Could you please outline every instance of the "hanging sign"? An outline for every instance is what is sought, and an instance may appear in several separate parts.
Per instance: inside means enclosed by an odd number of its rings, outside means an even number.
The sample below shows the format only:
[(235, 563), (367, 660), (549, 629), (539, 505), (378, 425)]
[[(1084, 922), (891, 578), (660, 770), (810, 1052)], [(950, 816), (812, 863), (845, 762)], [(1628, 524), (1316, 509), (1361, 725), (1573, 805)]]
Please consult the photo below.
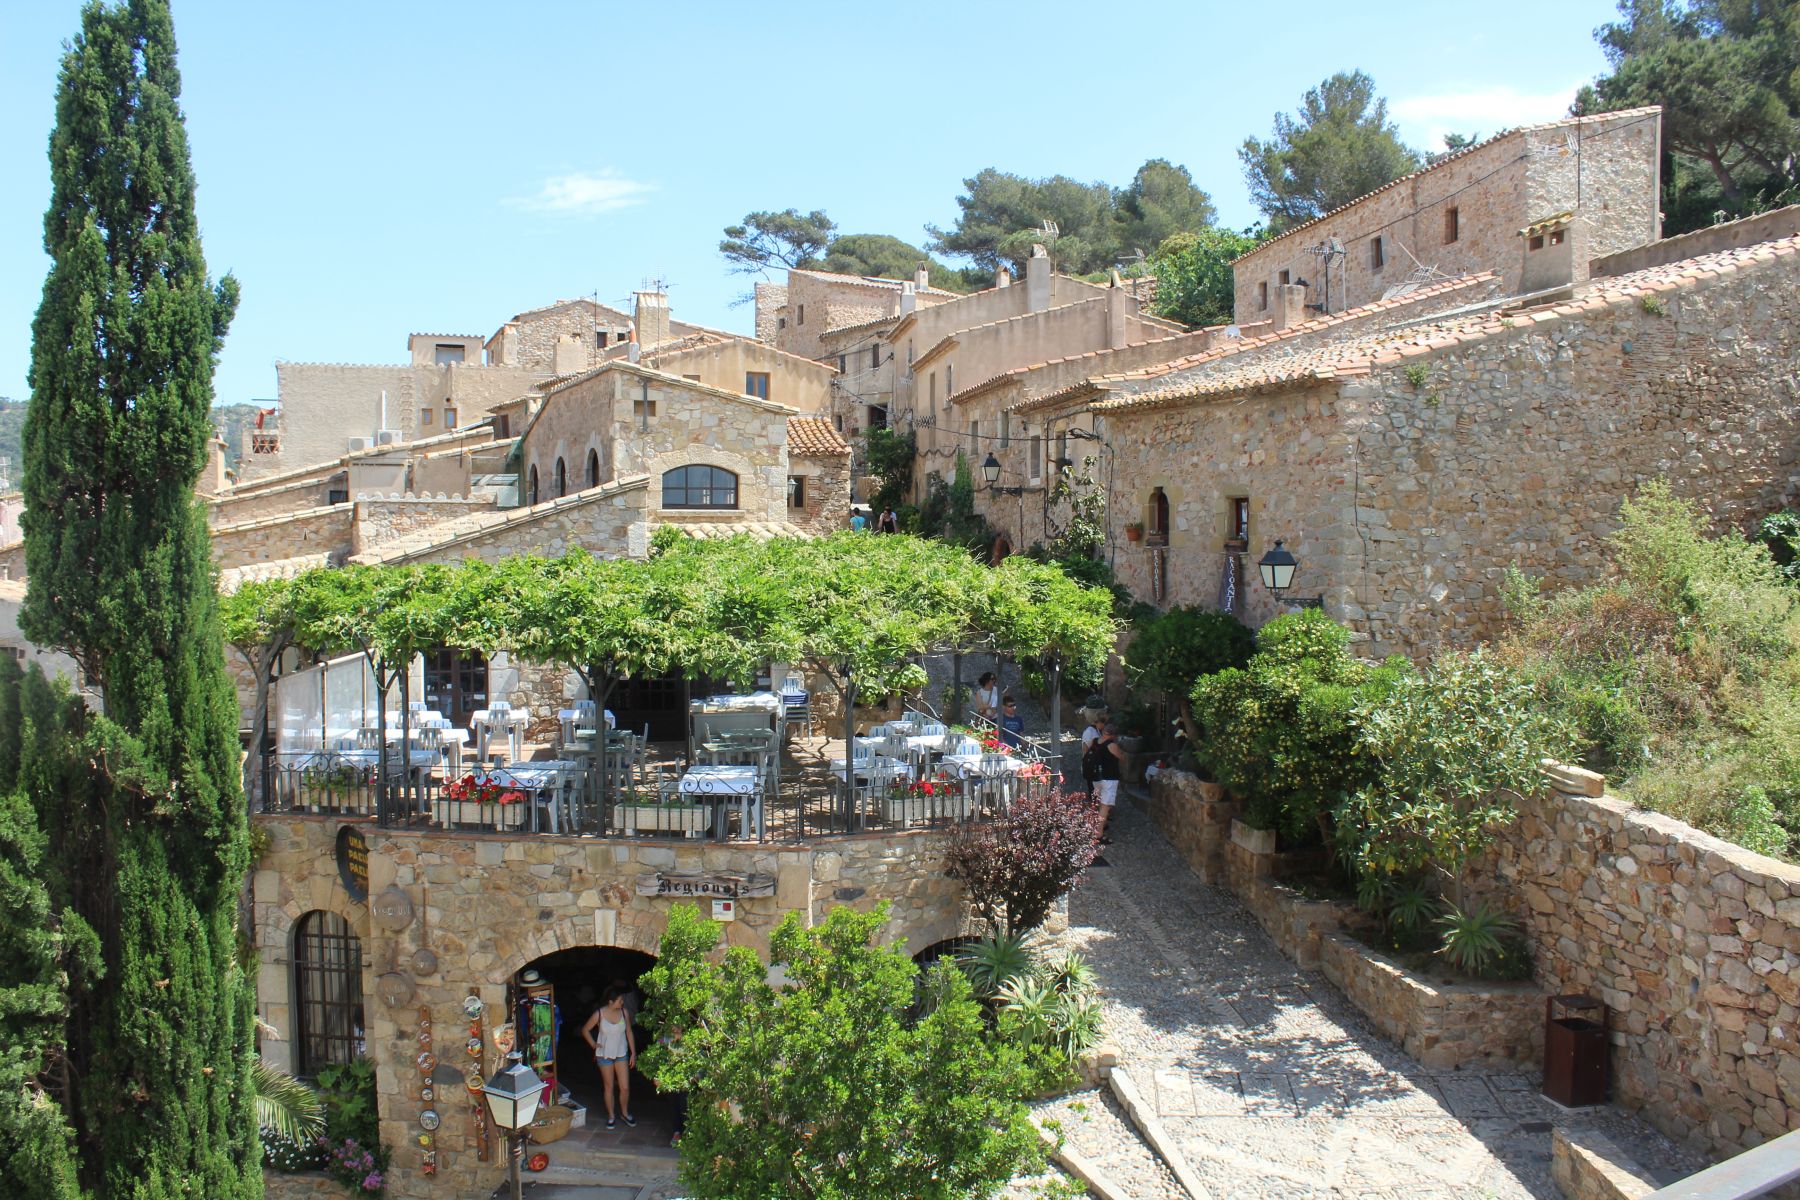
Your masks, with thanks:
[(657, 872), (639, 875), (636, 894), (648, 896), (734, 899), (775, 895), (776, 882), (774, 875), (751, 873), (742, 874)]
[(409, 895), (398, 887), (389, 887), (370, 904), (370, 912), (376, 924), (385, 929), (398, 932), (412, 923), (415, 913), (413, 903)]
[(336, 842), (336, 858), (341, 879), (351, 898), (358, 902), (365, 902), (368, 897), (368, 848), (366, 838), (362, 830), (356, 826), (346, 825), (339, 829)]

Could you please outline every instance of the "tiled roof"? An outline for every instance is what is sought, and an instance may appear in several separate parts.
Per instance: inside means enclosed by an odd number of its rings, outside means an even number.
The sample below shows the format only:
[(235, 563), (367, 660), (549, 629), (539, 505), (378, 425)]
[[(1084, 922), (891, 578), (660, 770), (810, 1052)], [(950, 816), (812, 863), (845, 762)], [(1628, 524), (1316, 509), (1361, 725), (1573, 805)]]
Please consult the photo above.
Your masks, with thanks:
[(788, 444), (790, 453), (815, 456), (848, 454), (850, 449), (846, 441), (830, 421), (815, 417), (795, 417), (788, 420)]
[(484, 340), (484, 335), (474, 334), (420, 332), (409, 333), (409, 338), (423, 337), (438, 338), (446, 338), (462, 340)]
[(332, 553), (316, 553), (279, 560), (255, 563), (220, 570), (218, 590), (223, 594), (231, 594), (247, 583), (292, 578), (307, 570), (334, 565)]
[(1335, 327), (1378, 325), (1385, 329), (1401, 318), (1398, 310), (1416, 306), (1422, 301), (1459, 299), (1474, 300), (1492, 289), (1498, 278), (1490, 272), (1450, 280), (1417, 289), (1389, 299), (1377, 301), (1259, 336), (1226, 341), (1198, 353), (1151, 366), (1097, 376), (1050, 394), (1022, 399), (1009, 407), (1009, 411), (1022, 413), (1059, 405), (1088, 389), (1107, 387), (1141, 392), (1142, 383), (1182, 373), (1210, 370), (1225, 359), (1237, 364), (1244, 355), (1260, 357), (1285, 354), (1301, 340), (1312, 341)]
[(1753, 264), (1800, 256), (1800, 235), (1674, 262), (1615, 277), (1600, 277), (1579, 286), (1574, 299), (1521, 307), (1517, 298), (1505, 298), (1446, 315), (1375, 330), (1286, 353), (1241, 355), (1154, 389), (1118, 396), (1095, 405), (1096, 411), (1126, 411), (1206, 398), (1220, 398), (1288, 388), (1365, 374), (1376, 369), (1506, 333), (1528, 323), (1544, 324), (1641, 301), (1641, 297), (1693, 287), (1701, 281), (1738, 272)]
[(947, 403), (959, 404), (992, 390), (1007, 382), (1047, 368), (1117, 353), (1121, 350), (1139, 349), (1165, 342), (1174, 342), (1216, 332), (1228, 326), (1214, 326), (1159, 338), (1130, 343), (1123, 347), (1109, 347), (1020, 366), (990, 377), (959, 391), (948, 398)]
[(844, 326), (827, 327), (820, 336), (873, 330), (899, 321), (902, 314), (894, 313), (872, 320)]
[(1528, 237), (1565, 228), (1572, 223), (1575, 213), (1565, 210), (1534, 222), (1518, 231), (1520, 235)]
[(1246, 260), (1275, 244), (1331, 219), (1361, 204), (1370, 198), (1444, 167), (1453, 162), (1486, 149), (1508, 138), (1524, 133), (1632, 117), (1647, 117), (1662, 112), (1660, 106), (1650, 106), (1517, 127), (1502, 131), (1487, 139), (1441, 157), (1428, 166), (1397, 178), (1341, 206), (1272, 237), (1233, 261), (1233, 265)]
[[(854, 286), (860, 286), (897, 291), (906, 284), (916, 282), (911, 279), (899, 280), (880, 277), (869, 277), (807, 269), (791, 269), (789, 274), (807, 275), (836, 283)], [(958, 296), (964, 294), (929, 286), (921, 288), (914, 289), (921, 294), (948, 296)]]

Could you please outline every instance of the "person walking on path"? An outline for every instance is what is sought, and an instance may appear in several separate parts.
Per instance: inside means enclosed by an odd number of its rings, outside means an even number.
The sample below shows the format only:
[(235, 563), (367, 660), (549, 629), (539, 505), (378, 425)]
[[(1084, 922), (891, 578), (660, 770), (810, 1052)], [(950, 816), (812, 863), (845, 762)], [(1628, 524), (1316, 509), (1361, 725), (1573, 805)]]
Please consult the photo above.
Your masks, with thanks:
[(602, 1006), (594, 1012), (582, 1029), (582, 1035), (593, 1049), (603, 1085), (603, 1097), (607, 1113), (606, 1128), (615, 1129), (617, 1117), (622, 1115), (627, 1126), (635, 1128), (636, 1122), (630, 1111), (629, 1071), (635, 1067), (635, 1042), (631, 1018), (625, 1009), (623, 989), (615, 985), (607, 989)]
[(1109, 720), (1100, 723), (1099, 736), (1088, 748), (1083, 757), (1084, 774), (1092, 777), (1094, 797), (1102, 807), (1103, 818), (1100, 832), (1102, 844), (1110, 844), (1109, 828), (1117, 802), (1123, 756), (1123, 751), (1118, 742), (1116, 724)]
[(853, 509), (850, 521), (850, 528), (856, 532), (862, 532), (867, 528), (868, 522), (861, 509)]
[(1081, 749), (1080, 768), (1084, 784), (1083, 793), (1090, 801), (1094, 799), (1095, 789), (1094, 784), (1097, 777), (1091, 773), (1091, 763), (1089, 752), (1094, 744), (1101, 736), (1102, 718), (1095, 716), (1084, 729), (1081, 736)]

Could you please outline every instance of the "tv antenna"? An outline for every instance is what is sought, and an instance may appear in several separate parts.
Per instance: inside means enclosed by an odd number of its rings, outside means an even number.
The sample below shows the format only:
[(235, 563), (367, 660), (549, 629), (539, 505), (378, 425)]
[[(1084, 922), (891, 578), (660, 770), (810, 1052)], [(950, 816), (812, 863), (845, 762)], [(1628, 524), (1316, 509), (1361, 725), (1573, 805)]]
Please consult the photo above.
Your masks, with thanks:
[(1324, 285), (1324, 312), (1328, 315), (1331, 311), (1331, 269), (1333, 262), (1339, 262), (1340, 278), (1344, 280), (1347, 289), (1347, 278), (1343, 274), (1344, 269), (1342, 262), (1347, 256), (1347, 252), (1339, 239), (1332, 237), (1308, 249), (1310, 253), (1320, 259)]

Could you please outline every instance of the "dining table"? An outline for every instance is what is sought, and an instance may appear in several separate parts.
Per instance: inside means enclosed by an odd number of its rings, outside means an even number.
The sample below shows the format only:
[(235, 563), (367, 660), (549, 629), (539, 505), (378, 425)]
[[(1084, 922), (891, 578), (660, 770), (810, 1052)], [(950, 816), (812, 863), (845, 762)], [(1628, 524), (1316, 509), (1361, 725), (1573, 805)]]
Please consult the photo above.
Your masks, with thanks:
[(534, 798), (531, 807), (531, 827), (535, 832), (539, 827), (539, 800), (548, 812), (551, 833), (560, 833), (565, 822), (573, 833), (577, 825), (575, 792), (564, 794), (561, 789), (563, 782), (573, 776), (577, 780), (583, 766), (571, 760), (539, 760), (476, 771), (475, 776), (479, 781), (496, 783), (526, 792)]
[(683, 797), (714, 805), (714, 837), (724, 841), (728, 832), (728, 816), (731, 806), (739, 809), (740, 829), (748, 833), (753, 829), (757, 837), (761, 836), (762, 824), (758, 771), (755, 766), (732, 764), (701, 764), (689, 768), (680, 778), (678, 790)]

